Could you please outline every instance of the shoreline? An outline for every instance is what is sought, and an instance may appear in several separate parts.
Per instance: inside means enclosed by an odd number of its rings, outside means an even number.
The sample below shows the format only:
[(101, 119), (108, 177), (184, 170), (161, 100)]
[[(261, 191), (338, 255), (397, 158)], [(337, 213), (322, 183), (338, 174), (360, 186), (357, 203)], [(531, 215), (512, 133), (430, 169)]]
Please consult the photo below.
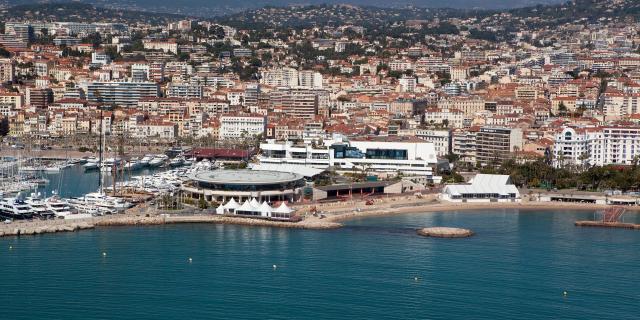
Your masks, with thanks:
[[(411, 205), (393, 208), (377, 208), (370, 210), (340, 214), (328, 217), (326, 218), (333, 222), (342, 222), (355, 219), (371, 217), (400, 215), (402, 214), (438, 212), (465, 211), (488, 209), (501, 209), (536, 210), (536, 209), (545, 210), (560, 210), (564, 209), (569, 210), (602, 210), (606, 208), (606, 205), (575, 203), (543, 202), (529, 202), (511, 203), (455, 203), (433, 202), (429, 204), (421, 204)], [(639, 211), (640, 207), (630, 207), (628, 211)]]
[[(150, 215), (133, 214), (115, 215), (74, 220), (59, 220), (24, 222), (0, 225), (0, 237), (9, 236), (34, 235), (47, 233), (70, 232), (104, 227), (125, 226), (150, 226), (174, 224), (202, 223), (299, 229), (326, 230), (340, 228), (344, 226), (343, 222), (356, 219), (418, 213), (464, 211), (494, 209), (543, 210), (604, 210), (606, 205), (571, 203), (534, 202), (528, 201), (517, 203), (445, 203), (432, 199), (422, 199), (418, 201), (412, 197), (408, 196), (381, 200), (372, 206), (364, 206), (357, 202), (344, 202), (318, 205), (324, 218), (309, 215), (303, 220), (299, 222), (293, 222), (257, 219), (231, 216), (226, 215), (198, 214), (183, 215), (166, 213)], [(639, 211), (640, 207), (629, 207), (629, 211)]]

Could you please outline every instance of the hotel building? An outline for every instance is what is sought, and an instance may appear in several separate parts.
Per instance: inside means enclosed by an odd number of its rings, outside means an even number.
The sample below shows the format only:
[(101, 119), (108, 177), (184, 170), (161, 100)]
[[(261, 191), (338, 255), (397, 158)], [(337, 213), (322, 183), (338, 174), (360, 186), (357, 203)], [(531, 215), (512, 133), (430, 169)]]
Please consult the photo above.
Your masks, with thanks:
[(612, 164), (619, 164), (628, 165), (632, 164), (640, 154), (640, 127), (610, 127), (576, 128), (566, 127), (560, 133), (556, 135), (554, 149), (554, 166), (559, 167), (569, 165), (579, 165), (602, 166)]

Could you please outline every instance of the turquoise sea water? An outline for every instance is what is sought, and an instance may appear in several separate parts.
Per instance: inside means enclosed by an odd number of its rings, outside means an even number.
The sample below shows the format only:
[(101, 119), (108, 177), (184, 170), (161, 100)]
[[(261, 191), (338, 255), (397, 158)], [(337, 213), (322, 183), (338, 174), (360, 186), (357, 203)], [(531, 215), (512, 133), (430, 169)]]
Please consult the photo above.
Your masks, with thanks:
[[(480, 211), (416, 214), (355, 220), (343, 229), (320, 231), (222, 225), (179, 225), (148, 227), (116, 227), (71, 233), (0, 239), (0, 264), (4, 270), (0, 286), (5, 298), (0, 315), (6, 319), (637, 319), (640, 302), (640, 231), (573, 227), (574, 220), (590, 218), (593, 213), (586, 211), (552, 211), (484, 210)], [(432, 225), (469, 227), (478, 234), (467, 239), (433, 239), (416, 236), (415, 229)], [(628, 215), (627, 220), (639, 221), (638, 215)]]

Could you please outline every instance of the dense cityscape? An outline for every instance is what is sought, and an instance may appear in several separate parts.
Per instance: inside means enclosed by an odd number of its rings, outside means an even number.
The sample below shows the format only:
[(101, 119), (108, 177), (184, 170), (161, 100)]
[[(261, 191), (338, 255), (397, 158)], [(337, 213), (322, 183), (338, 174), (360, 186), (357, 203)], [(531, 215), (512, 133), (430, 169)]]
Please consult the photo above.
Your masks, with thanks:
[(4, 249), (0, 262), (6, 269), (3, 290), (13, 299), (6, 307), (6, 319), (345, 319), (633, 319), (639, 299), (636, 286), (640, 220), (640, 4), (637, 0), (510, 1), (452, 0), (448, 5), (430, 0), (388, 3), (375, 0), (350, 0), (346, 5), (314, 0), (296, 6), (284, 0), (240, 1), (81, 1), (65, 3), (34, 3), (30, 0), (0, 0), (0, 242)]

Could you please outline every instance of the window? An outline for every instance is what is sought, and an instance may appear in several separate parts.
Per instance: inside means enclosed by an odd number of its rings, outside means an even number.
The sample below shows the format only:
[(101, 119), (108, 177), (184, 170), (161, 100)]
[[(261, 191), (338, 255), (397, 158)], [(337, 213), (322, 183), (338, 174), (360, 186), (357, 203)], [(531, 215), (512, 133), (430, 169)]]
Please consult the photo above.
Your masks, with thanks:
[(366, 154), (366, 159), (383, 159), (404, 160), (408, 160), (408, 154), (407, 150), (383, 149), (367, 149)]

